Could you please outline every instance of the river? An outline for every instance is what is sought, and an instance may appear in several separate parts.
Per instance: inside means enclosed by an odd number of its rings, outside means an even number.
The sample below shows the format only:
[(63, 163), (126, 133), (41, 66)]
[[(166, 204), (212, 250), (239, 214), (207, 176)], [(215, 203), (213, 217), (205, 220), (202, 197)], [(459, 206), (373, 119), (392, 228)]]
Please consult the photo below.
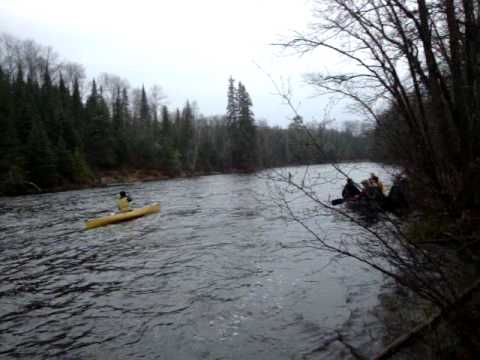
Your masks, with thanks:
[[(309, 247), (311, 236), (275, 204), (276, 191), (287, 188), (288, 184), (274, 184), (266, 179), (268, 172), (257, 175), (217, 175), (30, 196), (0, 198), (0, 359), (352, 359), (349, 349), (337, 339), (336, 331), (340, 330), (348, 342), (369, 356), (380, 346), (378, 324), (371, 310), (378, 306), (382, 277), (350, 259), (332, 262), (329, 255)], [(161, 202), (161, 213), (84, 232), (84, 221), (114, 211), (116, 194), (121, 190), (127, 191), (133, 199), (133, 208)], [(324, 199), (338, 197), (344, 180), (327, 165), (281, 169), (283, 174), (292, 173), (293, 179), (300, 181), (317, 181), (316, 189)], [(320, 212), (314, 222), (329, 236), (353, 236), (357, 230), (351, 223), (337, 216)], [(386, 178), (384, 170), (376, 164), (345, 165), (356, 181), (367, 177), (372, 170)], [(299, 195), (294, 207), (298, 210), (307, 205)]]

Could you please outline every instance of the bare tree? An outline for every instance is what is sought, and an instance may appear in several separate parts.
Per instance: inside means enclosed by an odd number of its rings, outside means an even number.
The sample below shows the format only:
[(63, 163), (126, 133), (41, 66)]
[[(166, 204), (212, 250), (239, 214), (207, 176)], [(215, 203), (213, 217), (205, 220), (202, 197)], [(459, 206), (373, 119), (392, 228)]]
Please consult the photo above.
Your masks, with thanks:
[(151, 87), (149, 91), (149, 100), (150, 108), (152, 113), (152, 117), (153, 121), (158, 121), (158, 115), (160, 111), (161, 106), (164, 105), (165, 102), (167, 98), (161, 86), (156, 84)]
[(75, 79), (78, 81), (80, 89), (84, 86), (84, 82), (86, 78), (86, 74), (85, 69), (83, 65), (73, 62), (63, 62), (61, 65), (61, 72), (66, 86), (72, 91)]
[(322, 47), (347, 59), (355, 66), (353, 71), (330, 74), (309, 74), (308, 79), (311, 84), (325, 92), (339, 94), (354, 101), (375, 121), (381, 125), (378, 108), (394, 107), (413, 142), (409, 155), (411, 162), (404, 164), (406, 170), (422, 178), (425, 193), (437, 200), (454, 215), (469, 206), (478, 206), (470, 196), (480, 175), (478, 162), (480, 133), (480, 104), (478, 100), (478, 80), (480, 76), (477, 64), (480, 53), (478, 41), (479, 29), (479, 4), (471, 0), (459, 1), (435, 1), (365, 0), (361, 1), (345, 0), (316, 1), (315, 20), (310, 33), (297, 33), (293, 39), (281, 45), (305, 53)]
[(113, 111), (113, 107), (117, 96), (123, 89), (128, 89), (129, 85), (128, 80), (124, 79), (117, 75), (104, 72), (99, 75), (97, 80), (97, 84), (102, 90), (102, 94), (105, 100), (108, 105), (111, 112)]
[[(475, 195), (480, 178), (480, 101), (479, 92), (480, 68), (477, 63), (480, 56), (480, 5), (472, 0), (457, 1), (393, 0), (328, 0), (316, 2), (316, 20), (307, 33), (296, 33), (293, 38), (280, 44), (303, 55), (320, 48), (338, 55), (351, 62), (352, 67), (347, 67), (336, 73), (308, 74), (306, 80), (323, 94), (336, 94), (353, 102), (380, 128), (388, 123), (389, 139), (401, 152), (402, 166), (415, 186), (428, 201), (431, 209), (446, 210), (450, 215), (458, 216), (467, 210), (480, 208), (480, 202)], [(432, 241), (432, 246), (423, 243), (407, 232), (404, 224), (395, 217), (378, 209), (381, 227), (372, 227), (364, 224), (349, 212), (332, 206), (316, 192), (316, 183), (329, 180), (318, 176), (309, 184), (307, 175), (295, 182), (290, 175), (276, 174), (270, 178), (286, 185), (280, 193), (279, 203), (292, 219), (301, 224), (316, 242), (308, 245), (330, 253), (337, 258), (348, 256), (357, 260), (384, 274), (433, 305), (444, 315), (459, 307), (464, 298), (464, 288), (471, 292), (479, 286), (468, 287), (463, 280), (469, 272), (464, 260), (459, 259), (451, 248), (441, 249)], [(325, 212), (333, 212), (358, 225), (363, 234), (340, 241), (323, 236), (314, 219)], [(294, 112), (294, 123), (308, 132), (294, 106), (289, 93), (277, 91)], [(312, 205), (306, 212), (291, 205), (300, 195)], [(474, 354), (475, 348), (470, 342), (472, 334), (462, 334), (461, 338)], [(334, 166), (342, 176), (349, 176), (337, 162)], [(316, 145), (318, 152), (326, 151), (322, 143)]]

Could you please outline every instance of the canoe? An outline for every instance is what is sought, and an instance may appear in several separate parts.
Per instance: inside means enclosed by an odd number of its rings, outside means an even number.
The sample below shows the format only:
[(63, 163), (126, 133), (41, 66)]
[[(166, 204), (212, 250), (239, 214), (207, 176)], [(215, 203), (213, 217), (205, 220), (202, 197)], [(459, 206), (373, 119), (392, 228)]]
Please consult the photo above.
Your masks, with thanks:
[(85, 225), (86, 229), (90, 229), (107, 225), (120, 222), (126, 221), (147, 215), (160, 212), (160, 204), (155, 203), (149, 206), (137, 209), (134, 209), (130, 211), (124, 212), (102, 217), (97, 219), (88, 220)]

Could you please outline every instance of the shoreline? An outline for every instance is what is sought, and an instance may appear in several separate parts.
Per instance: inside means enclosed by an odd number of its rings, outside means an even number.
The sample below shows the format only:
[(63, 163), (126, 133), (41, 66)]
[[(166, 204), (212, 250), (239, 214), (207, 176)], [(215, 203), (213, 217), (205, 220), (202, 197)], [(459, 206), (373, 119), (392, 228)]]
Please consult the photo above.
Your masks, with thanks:
[[(255, 169), (242, 170), (238, 169), (232, 169), (228, 171), (202, 171), (191, 173), (185, 172), (181, 172), (177, 175), (168, 175), (164, 172), (160, 170), (152, 169), (125, 168), (116, 170), (102, 170), (95, 173), (94, 177), (91, 181), (80, 183), (75, 183), (65, 182), (64, 184), (47, 188), (41, 188), (35, 184), (30, 182), (26, 182), (21, 186), (22, 191), (0, 192), (0, 197), (13, 197), (29, 195), (36, 195), (69, 191), (128, 185), (139, 182), (145, 182), (158, 181), (214, 175), (243, 174), (253, 173), (270, 169), (288, 167), (300, 167), (306, 165), (298, 164), (291, 164), (289, 165), (266, 167), (259, 167)], [(375, 162), (371, 160), (366, 159), (362, 160), (343, 161), (337, 164), (350, 163)], [(319, 165), (332, 164), (327, 162), (312, 165)]]
[(160, 181), (185, 178), (193, 178), (202, 176), (241, 173), (240, 171), (218, 172), (219, 171), (205, 172), (197, 172), (190, 174), (184, 173), (174, 176), (169, 176), (158, 170), (125, 169), (114, 171), (103, 171), (96, 174), (95, 181), (80, 183), (68, 183), (53, 187), (43, 189), (34, 184), (29, 183), (24, 187), (25, 191), (9, 193), (0, 193), (0, 197), (13, 197), (31, 195), (37, 195), (70, 191), (92, 189), (108, 187), (123, 186), (131, 185), (139, 182), (142, 183), (156, 181)]

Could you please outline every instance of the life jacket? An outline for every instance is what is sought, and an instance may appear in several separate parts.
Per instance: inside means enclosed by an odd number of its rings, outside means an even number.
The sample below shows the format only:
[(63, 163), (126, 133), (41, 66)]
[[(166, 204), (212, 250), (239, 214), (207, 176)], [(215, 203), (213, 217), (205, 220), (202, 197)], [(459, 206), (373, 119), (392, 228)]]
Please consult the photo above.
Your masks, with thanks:
[(124, 212), (129, 211), (129, 202), (127, 197), (125, 197), (117, 199), (117, 205), (120, 212)]
[(378, 180), (377, 185), (380, 190), (383, 195), (384, 193), (384, 186), (382, 182), (380, 180), (379, 182)]

